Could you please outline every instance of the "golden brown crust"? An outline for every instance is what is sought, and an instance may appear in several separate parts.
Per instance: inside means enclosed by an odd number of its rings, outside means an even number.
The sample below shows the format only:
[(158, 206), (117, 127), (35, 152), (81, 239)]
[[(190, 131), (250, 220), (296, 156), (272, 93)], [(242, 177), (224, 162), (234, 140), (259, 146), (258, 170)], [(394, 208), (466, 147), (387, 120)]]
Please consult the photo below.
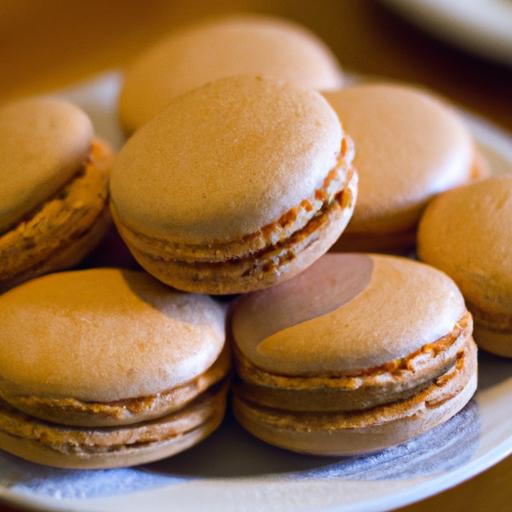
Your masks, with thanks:
[(64, 425), (94, 427), (126, 425), (159, 417), (175, 412), (194, 400), (200, 395), (226, 377), (230, 369), (230, 353), (226, 345), (216, 362), (202, 374), (188, 382), (175, 388), (154, 395), (108, 402), (90, 402), (72, 398), (56, 398), (40, 396), (28, 396), (12, 395), (0, 390), (0, 397), (11, 406), (34, 417)]
[(467, 313), (459, 321), (450, 333), (404, 357), (353, 375), (333, 374), (318, 375), (307, 377), (293, 377), (271, 373), (255, 366), (235, 347), (235, 357), (237, 372), (243, 382), (237, 387), (240, 395), (259, 404), (272, 407), (279, 407), (285, 404), (287, 410), (308, 411), (338, 411), (366, 409), (377, 405), (407, 398), (431, 384), (433, 380), (453, 366), (459, 354), (464, 347), (472, 331), (471, 315)]
[(24, 220), (0, 236), (0, 259), (2, 263), (0, 270), (0, 288), (5, 288), (24, 279), (25, 275), (32, 277), (50, 269), (46, 263), (54, 258), (58, 262), (58, 254), (87, 235), (98, 222), (103, 222), (108, 196), (108, 176), (112, 161), (111, 149), (101, 141), (95, 140), (92, 147), (90, 157), (81, 170), (54, 196), (46, 201)]

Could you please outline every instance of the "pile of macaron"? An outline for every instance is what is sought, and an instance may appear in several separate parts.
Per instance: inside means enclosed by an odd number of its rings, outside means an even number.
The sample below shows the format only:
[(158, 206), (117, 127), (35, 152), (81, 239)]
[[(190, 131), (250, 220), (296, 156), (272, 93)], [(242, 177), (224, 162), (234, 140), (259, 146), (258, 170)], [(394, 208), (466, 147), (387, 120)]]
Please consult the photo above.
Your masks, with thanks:
[[(512, 358), (512, 176), (488, 177), (487, 166), (461, 116), (445, 101), (413, 86), (382, 83), (348, 85), (331, 50), (307, 30), (285, 21), (256, 16), (240, 16), (211, 20), (176, 32), (141, 55), (125, 73), (119, 97), (119, 119), (128, 140), (117, 154), (96, 135), (87, 115), (74, 105), (52, 97), (23, 99), (0, 106), (0, 448), (27, 460), (56, 467), (95, 468), (140, 464), (170, 456), (197, 444), (222, 424), (229, 395), (236, 420), (251, 434), (271, 445), (301, 453), (332, 456), (369, 453), (405, 442), (449, 420), (467, 404), (477, 388), (477, 345), (496, 354)], [(108, 250), (109, 269), (91, 265), (89, 254)], [(130, 269), (115, 259), (123, 250), (135, 257)], [(103, 241), (117, 232), (121, 236), (116, 247)]]

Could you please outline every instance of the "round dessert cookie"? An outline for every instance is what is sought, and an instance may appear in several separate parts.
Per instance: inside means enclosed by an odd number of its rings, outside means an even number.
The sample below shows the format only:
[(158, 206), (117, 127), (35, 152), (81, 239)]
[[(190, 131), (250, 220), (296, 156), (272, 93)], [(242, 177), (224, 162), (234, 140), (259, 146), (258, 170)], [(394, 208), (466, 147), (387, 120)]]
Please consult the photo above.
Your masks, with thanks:
[(326, 255), (297, 277), (270, 289), (253, 293), (238, 299), (232, 312), (231, 327), (238, 380), (235, 387), (234, 410), (237, 420), (252, 434), (271, 444), (298, 452), (322, 455), (346, 455), (371, 452), (404, 442), (446, 421), (464, 407), (476, 390), (477, 374), (476, 346), (472, 339), (472, 318), (456, 285), (443, 273), (415, 261), (397, 257), (347, 253)]
[(48, 98), (33, 98), (5, 104), (0, 109), (0, 290), (41, 274), (75, 265), (93, 248), (97, 245), (111, 223), (108, 206), (108, 177), (112, 162), (112, 152), (105, 143), (95, 138), (89, 118), (78, 108), (64, 101)]
[(482, 157), (476, 153), (472, 138), (463, 121), (453, 109), (438, 99), (419, 89), (407, 86), (388, 84), (362, 84), (325, 94), (353, 139), (357, 151), (354, 164), (360, 175), (360, 189), (358, 205), (350, 224), (343, 236), (335, 246), (335, 250), (350, 251), (405, 252), (414, 248), (417, 224), (424, 207), (435, 195), (448, 189), (469, 182), (485, 173)]
[(141, 55), (126, 72), (119, 99), (119, 108), (121, 123), (128, 134), (134, 131), (166, 107), (170, 100), (179, 95), (218, 79), (241, 74), (256, 74), (285, 80), (303, 87), (319, 90), (335, 89), (342, 85), (342, 74), (334, 56), (321, 40), (304, 28), (289, 21), (274, 18), (251, 15), (214, 19), (177, 31)]
[(494, 177), (442, 194), (430, 204), (421, 220), (418, 233), (418, 256), (424, 261), (446, 272), (458, 284), (475, 319), (475, 341), (484, 349), (502, 356), (512, 357), (512, 255), (511, 251), (512, 223), (512, 174)]
[(0, 330), (3, 336), (0, 351), (0, 448), (32, 461), (61, 467), (94, 468), (138, 464), (162, 458), (195, 444), (217, 427), (223, 417), (230, 360), (225, 343), (225, 307), (208, 297), (181, 293), (168, 288), (144, 273), (117, 269), (92, 269), (53, 274), (29, 281), (0, 296)]
[(120, 233), (137, 260), (145, 269), (163, 282), (182, 290), (214, 294), (242, 293), (271, 286), (300, 272), (328, 250), (342, 232), (351, 217), (356, 198), (357, 176), (351, 165), (354, 149), (350, 139), (341, 127), (336, 115), (319, 93), (296, 87), (288, 83), (249, 75), (221, 79), (176, 98), (167, 109), (148, 123), (129, 140), (116, 159), (111, 178), (111, 210)]

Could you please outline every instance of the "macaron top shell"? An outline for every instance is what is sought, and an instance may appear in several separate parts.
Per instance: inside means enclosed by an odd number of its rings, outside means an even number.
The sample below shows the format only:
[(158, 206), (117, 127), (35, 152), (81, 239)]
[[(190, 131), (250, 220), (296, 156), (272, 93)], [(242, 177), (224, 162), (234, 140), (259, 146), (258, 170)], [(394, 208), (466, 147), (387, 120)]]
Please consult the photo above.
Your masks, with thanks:
[(111, 196), (117, 218), (130, 229), (149, 235), (186, 243), (199, 243), (237, 240), (269, 224), (313, 194), (336, 165), (341, 146), (342, 130), (336, 114), (320, 94), (284, 82), (247, 75), (212, 82), (173, 100), (166, 110), (151, 120), (130, 139), (117, 157), (111, 177)]
[(150, 395), (173, 388), (203, 373), (219, 356), (225, 341), (225, 315), (223, 307), (208, 297), (182, 293), (169, 289), (144, 273), (114, 269), (93, 269), (54, 274), (30, 281), (0, 296), (0, 330), (2, 337), (0, 348), (0, 387), (12, 394), (31, 395), (55, 398), (74, 398), (85, 401), (104, 402)]
[(93, 132), (90, 120), (80, 109), (65, 101), (49, 98), (32, 98), (4, 104), (0, 109), (0, 231), (8, 229), (55, 192), (71, 178), (85, 160), (90, 150)]
[(294, 376), (328, 375), (348, 375), (373, 368), (410, 354), (450, 333), (466, 311), (463, 298), (455, 284), (445, 274), (428, 266), (405, 258), (349, 253), (326, 255), (298, 276), (273, 288), (242, 297), (236, 304), (232, 317), (232, 333), (237, 348), (253, 364), (271, 373)]
[(213, 20), (176, 32), (142, 55), (127, 72), (120, 98), (120, 115), (127, 129), (132, 131), (139, 127), (164, 108), (172, 98), (217, 79), (240, 74), (258, 74), (288, 81), (303, 87), (324, 90), (340, 87), (342, 83), (341, 73), (333, 55), (323, 43), (304, 28), (286, 21), (258, 16), (236, 16)]
[(427, 209), (421, 221), (418, 236), (418, 253), (422, 259), (446, 272), (458, 283), (469, 302), (495, 313), (510, 314), (512, 309), (511, 303), (512, 289), (512, 254), (511, 250), (512, 230), (512, 175), (504, 175), (490, 178), (480, 182), (449, 191), (435, 199)]
[(436, 194), (452, 187), (465, 183), (469, 180), (473, 156), (472, 140), (468, 130), (456, 113), (447, 105), (420, 90), (400, 85), (382, 84), (368, 84), (354, 86), (324, 94), (337, 113), (357, 147), (354, 164), (360, 176), (358, 205), (347, 231), (385, 233), (400, 231), (414, 227), (425, 204)]

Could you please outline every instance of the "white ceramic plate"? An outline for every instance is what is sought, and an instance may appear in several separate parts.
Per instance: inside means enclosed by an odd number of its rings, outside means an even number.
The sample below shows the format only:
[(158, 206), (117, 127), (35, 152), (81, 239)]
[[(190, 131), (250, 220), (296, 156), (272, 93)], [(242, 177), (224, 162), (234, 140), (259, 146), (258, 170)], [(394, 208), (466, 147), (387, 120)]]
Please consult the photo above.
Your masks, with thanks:
[(423, 27), (437, 36), (477, 54), (485, 56), (512, 65), (512, 0), (385, 0), (385, 3), (399, 12), (405, 17), (416, 24)]
[[(406, 444), (368, 456), (345, 458), (326, 458), (303, 456), (270, 447), (247, 435), (229, 416), (218, 431), (200, 445), (173, 458), (136, 468), (95, 471), (75, 471), (46, 468), (0, 453), (0, 497), (16, 505), (35, 509), (81, 511), (153, 511), (207, 512), (366, 511), (383, 511), (404, 505), (444, 490), (484, 470), (512, 453), (512, 362), (480, 353), (480, 387), (475, 399), (458, 415), (446, 424)], [(115, 102), (119, 76), (111, 74), (60, 94), (79, 103), (90, 113), (98, 132), (119, 146), (123, 140), (116, 121)], [(512, 138), (478, 118), (468, 117), (472, 130), (496, 172), (512, 169)]]

